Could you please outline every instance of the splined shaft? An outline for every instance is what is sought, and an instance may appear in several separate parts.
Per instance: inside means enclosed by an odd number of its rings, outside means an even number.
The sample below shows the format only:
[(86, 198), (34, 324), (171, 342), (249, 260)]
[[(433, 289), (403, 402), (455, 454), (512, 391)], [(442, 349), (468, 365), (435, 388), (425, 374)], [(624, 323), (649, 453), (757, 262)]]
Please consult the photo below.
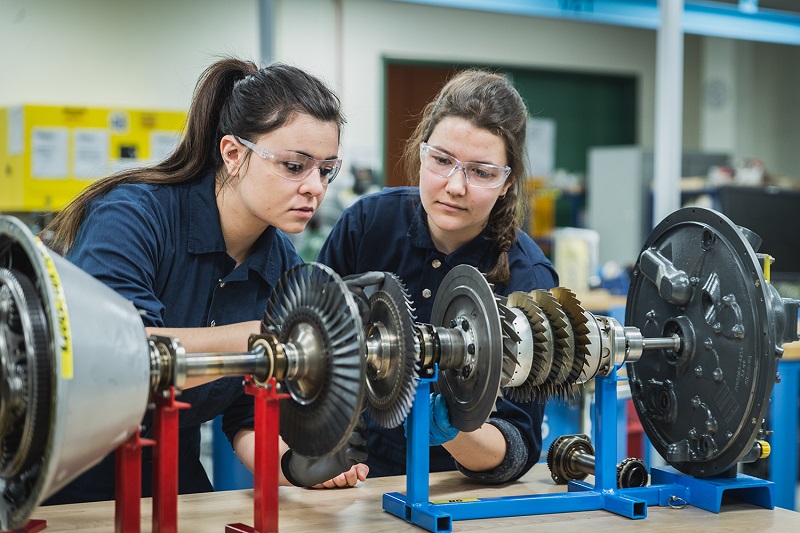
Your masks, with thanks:
[[(547, 463), (550, 470), (552, 479), (558, 484), (566, 484), (571, 481), (583, 480), (589, 475), (595, 475), (595, 459), (594, 450), (588, 436), (584, 435), (566, 435), (558, 438), (551, 444), (547, 456)], [(645, 487), (648, 479), (648, 474), (646, 466), (639, 458), (628, 458), (617, 464), (617, 488)]]

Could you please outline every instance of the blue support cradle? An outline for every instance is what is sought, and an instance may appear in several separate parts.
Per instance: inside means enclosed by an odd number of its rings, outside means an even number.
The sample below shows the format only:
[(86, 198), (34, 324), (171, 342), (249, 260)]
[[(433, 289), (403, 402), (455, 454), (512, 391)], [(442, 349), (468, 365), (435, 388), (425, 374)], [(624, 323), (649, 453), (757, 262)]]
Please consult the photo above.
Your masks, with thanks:
[(714, 512), (720, 512), (723, 494), (767, 508), (773, 509), (773, 483), (741, 474), (734, 477), (696, 478), (682, 474), (669, 467), (652, 469), (650, 487), (620, 489), (616, 487), (617, 412), (616, 369), (607, 377), (596, 377), (595, 423), (593, 433), (596, 451), (594, 484), (578, 481), (570, 481), (567, 492), (504, 497), (476, 498), (431, 502), (429, 498), (429, 404), (430, 384), (436, 381), (437, 373), (436, 369), (432, 377), (420, 379), (408, 422), (407, 471), (406, 494), (395, 492), (383, 494), (383, 510), (434, 533), (447, 533), (452, 531), (453, 521), (599, 510), (605, 510), (633, 519), (646, 518), (648, 505), (670, 506), (689, 504)]

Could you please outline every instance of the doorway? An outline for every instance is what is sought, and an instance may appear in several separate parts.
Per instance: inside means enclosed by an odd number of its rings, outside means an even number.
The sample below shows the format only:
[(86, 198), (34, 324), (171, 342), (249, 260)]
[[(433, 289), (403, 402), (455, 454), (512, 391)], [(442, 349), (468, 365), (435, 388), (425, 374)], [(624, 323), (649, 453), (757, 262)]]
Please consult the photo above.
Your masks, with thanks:
[(553, 119), (556, 125), (555, 142), (555, 167), (571, 172), (585, 174), (588, 148), (594, 146), (627, 145), (637, 144), (637, 79), (633, 76), (600, 74), (462, 64), (427, 63), (385, 60), (385, 94), (384, 185), (388, 187), (406, 185), (409, 179), (403, 175), (400, 163), (404, 144), (411, 135), (418, 122), (424, 107), (456, 72), (472, 66), (486, 68), (509, 76), (524, 99), (531, 117)]

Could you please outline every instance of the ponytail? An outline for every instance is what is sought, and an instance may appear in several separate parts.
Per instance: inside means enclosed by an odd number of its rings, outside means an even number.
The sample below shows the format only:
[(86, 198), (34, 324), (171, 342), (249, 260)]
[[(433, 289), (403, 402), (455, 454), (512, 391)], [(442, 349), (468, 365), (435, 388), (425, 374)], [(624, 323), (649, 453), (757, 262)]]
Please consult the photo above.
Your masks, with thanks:
[(281, 127), (297, 113), (306, 113), (319, 120), (336, 123), (340, 130), (345, 121), (342, 113), (339, 99), (322, 81), (298, 68), (278, 63), (260, 69), (252, 62), (228, 57), (216, 62), (204, 71), (197, 82), (187, 118), (184, 135), (175, 151), (164, 160), (154, 165), (126, 170), (97, 181), (83, 191), (59, 213), (44, 230), (52, 233), (51, 248), (62, 254), (67, 253), (75, 240), (87, 206), (92, 200), (107, 193), (119, 185), (139, 183), (174, 185), (192, 183), (201, 179), (209, 172), (215, 172), (218, 185), (224, 185), (230, 178), (223, 164), (219, 148), (222, 136), (232, 134), (247, 138), (255, 138)]

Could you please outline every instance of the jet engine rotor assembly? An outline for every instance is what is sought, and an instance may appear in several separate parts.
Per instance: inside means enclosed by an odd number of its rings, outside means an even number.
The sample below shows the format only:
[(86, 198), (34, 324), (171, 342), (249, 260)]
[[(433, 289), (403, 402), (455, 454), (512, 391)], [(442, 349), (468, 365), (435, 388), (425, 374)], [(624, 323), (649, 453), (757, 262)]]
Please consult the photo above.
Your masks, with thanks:
[[(419, 374), (426, 375), (438, 364), (439, 374), (436, 389), (445, 396), (453, 425), (462, 431), (473, 431), (488, 419), (499, 393), (518, 401), (568, 399), (576, 393), (577, 386), (599, 376), (607, 377), (627, 363), (633, 399), (646, 432), (668, 464), (692, 476), (706, 476), (721, 472), (764, 448), (755, 439), (763, 433), (762, 423), (784, 343), (798, 338), (796, 323), (799, 301), (782, 298), (764, 276), (760, 262), (766, 258), (755, 253), (761, 239), (713, 210), (695, 208), (676, 211), (654, 230), (637, 262), (627, 304), (626, 327), (612, 317), (597, 315), (584, 309), (575, 294), (563, 287), (499, 297), (478, 270), (465, 264), (453, 268), (444, 279), (434, 301), (431, 324), (414, 324)], [(366, 346), (375, 366), (385, 348), (378, 336)]]
[[(764, 452), (765, 446), (758, 442), (783, 343), (796, 339), (797, 300), (783, 299), (764, 277), (761, 262), (770, 258), (755, 254), (760, 238), (712, 210), (690, 209), (676, 211), (653, 231), (637, 261), (626, 308), (626, 324), (585, 310), (574, 293), (564, 287), (498, 296), (479, 270), (464, 264), (450, 270), (436, 294), (430, 324), (415, 323), (412, 305), (400, 279), (387, 273), (369, 297), (369, 314), (363, 317), (348, 286), (330, 268), (311, 263), (290, 268), (270, 298), (259, 335), (251, 336), (246, 354), (186, 354), (178, 338), (147, 336), (137, 309), (113, 291), (46, 248), (16, 219), (0, 216), (0, 493), (0, 529), (21, 528), (36, 506), (137, 432), (151, 397), (183, 387), (189, 378), (249, 375), (263, 386), (273, 378), (290, 399), (281, 401), (281, 432), (288, 445), (305, 456), (321, 456), (338, 451), (354, 428), (364, 403), (380, 426), (397, 427), (409, 413), (419, 377), (439, 372), (435, 388), (445, 396), (453, 425), (461, 431), (474, 431), (488, 419), (500, 393), (518, 401), (569, 400), (581, 385), (597, 376), (608, 377), (627, 362), (634, 405), (650, 440), (670, 465), (692, 476), (711, 476)], [(73, 424), (75, 413), (93, 413), (79, 424)]]
[(637, 360), (645, 349), (673, 349), (681, 345), (677, 335), (644, 339), (637, 328), (625, 327), (611, 317), (597, 316), (583, 309), (574, 294), (566, 288), (513, 293), (507, 298), (496, 296), (491, 285), (477, 269), (468, 265), (458, 265), (445, 276), (434, 301), (431, 324), (415, 324), (415, 332), (419, 340), (419, 365), (422, 373), (438, 364), (439, 374), (436, 389), (445, 396), (453, 425), (461, 431), (472, 431), (481, 426), (491, 414), (498, 396), (504, 393), (513, 399), (524, 401), (571, 397), (578, 385), (598, 375), (607, 375), (627, 361)]
[[(384, 375), (392, 375), (395, 382), (401, 381), (409, 388), (400, 396), (412, 398), (419, 375), (431, 375), (435, 366), (439, 368), (436, 390), (445, 396), (453, 425), (461, 431), (473, 431), (485, 422), (493, 410), (498, 396), (504, 393), (518, 401), (564, 399), (574, 395), (577, 386), (599, 374), (607, 375), (627, 361), (637, 360), (645, 349), (677, 349), (681, 343), (677, 335), (644, 339), (637, 328), (626, 328), (613, 318), (597, 316), (583, 309), (575, 295), (566, 288), (513, 293), (507, 298), (495, 296), (492, 286), (478, 270), (468, 265), (458, 265), (445, 276), (434, 300), (430, 324), (414, 323), (411, 309), (404, 289), (395, 291), (401, 298), (372, 299), (371, 317), (366, 325), (368, 332), (367, 353), (369, 390), (386, 390)], [(391, 417), (384, 413), (372, 416), (384, 427), (394, 427), (403, 422), (411, 407), (411, 401), (392, 403)], [(409, 330), (413, 331), (415, 341), (395, 342)], [(401, 284), (394, 276), (391, 284)]]
[[(459, 430), (486, 420), (498, 391), (517, 401), (571, 398), (580, 384), (597, 377), (595, 420), (609, 421), (616, 431), (617, 370), (627, 363), (634, 402), (645, 430), (667, 462), (678, 470), (653, 468), (650, 487), (637, 487), (647, 482), (643, 465), (629, 460), (618, 465), (616, 483), (607, 468), (615, 464), (616, 434), (599, 421), (597, 458), (587, 440), (572, 436), (560, 439), (547, 460), (556, 479), (573, 483), (572, 490), (554, 497), (578, 510), (606, 509), (631, 518), (643, 518), (650, 502), (661, 502), (665, 485), (692, 487), (684, 493), (687, 503), (711, 510), (721, 503), (718, 482), (685, 478), (723, 474), (730, 486), (748, 488), (764, 506), (766, 484), (737, 477), (735, 463), (767, 456), (770, 445), (754, 439), (764, 433), (762, 424), (783, 343), (797, 339), (798, 300), (782, 299), (764, 277), (757, 249), (759, 238), (718, 213), (700, 208), (676, 211), (654, 230), (637, 262), (627, 301), (625, 327), (612, 317), (596, 315), (584, 309), (576, 295), (564, 288), (510, 293), (507, 298), (495, 296), (486, 280), (471, 266), (457, 266), (448, 273), (435, 299), (431, 325), (416, 324), (422, 368), (439, 364), (439, 389), (447, 400), (453, 423)], [(408, 477), (406, 493), (385, 493), (382, 509), (425, 528), (432, 518), (450, 520), (508, 516), (508, 506), (525, 505), (533, 515), (552, 512), (553, 503), (533, 495), (481, 500), (480, 506), (430, 502), (426, 479)], [(415, 405), (412, 414), (407, 470), (416, 471), (418, 457), (427, 466), (427, 438), (416, 431), (427, 427), (417, 416), (428, 414)], [(595, 485), (577, 480), (591, 472), (595, 473)], [(468, 382), (477, 367), (484, 383)], [(590, 492), (597, 501), (590, 503), (581, 497)]]

